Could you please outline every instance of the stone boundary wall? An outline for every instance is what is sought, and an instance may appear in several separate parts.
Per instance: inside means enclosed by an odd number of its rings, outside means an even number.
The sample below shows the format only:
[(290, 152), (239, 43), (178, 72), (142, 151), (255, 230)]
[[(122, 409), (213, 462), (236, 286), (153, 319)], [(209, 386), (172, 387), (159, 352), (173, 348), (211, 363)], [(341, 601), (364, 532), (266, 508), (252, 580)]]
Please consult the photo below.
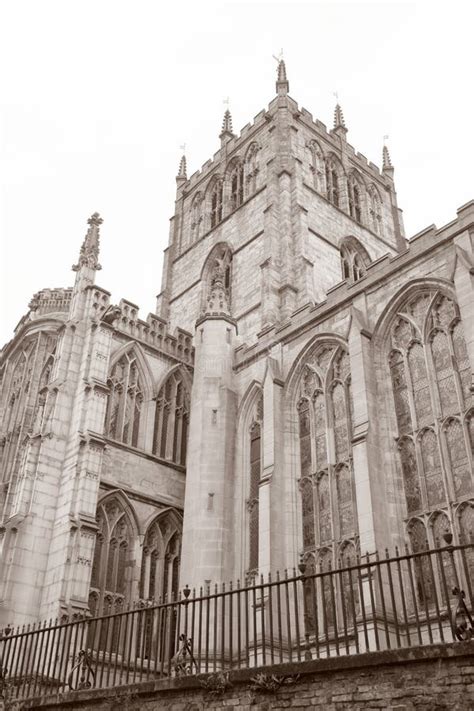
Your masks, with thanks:
[[(80, 691), (42, 699), (33, 699), (23, 705), (21, 709), (42, 709), (94, 711), (98, 709), (114, 711), (154, 711), (160, 709), (171, 711), (203, 711), (209, 709), (234, 709), (238, 711), (265, 711), (285, 709), (318, 709), (322, 711), (361, 711), (366, 709), (396, 711), (433, 711), (474, 709), (474, 641), (380, 652), (298, 663), (269, 666), (258, 669), (235, 671), (219, 679), (227, 687), (224, 691), (211, 688), (219, 685), (218, 675), (166, 679), (110, 689)], [(279, 686), (274, 693), (256, 687), (255, 678), (259, 678), (261, 686), (272, 684), (272, 674), (276, 677), (275, 686)]]

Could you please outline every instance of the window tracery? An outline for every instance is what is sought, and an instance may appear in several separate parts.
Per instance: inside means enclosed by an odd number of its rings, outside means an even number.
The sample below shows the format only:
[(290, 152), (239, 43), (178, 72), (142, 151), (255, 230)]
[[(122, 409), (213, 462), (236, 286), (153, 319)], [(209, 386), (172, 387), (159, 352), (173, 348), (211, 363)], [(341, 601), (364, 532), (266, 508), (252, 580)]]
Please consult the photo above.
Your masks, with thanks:
[[(466, 355), (467, 351), (458, 310), (454, 301), (444, 294), (432, 290), (422, 292), (406, 302), (395, 317), (390, 330), (390, 349), (388, 357), (399, 437), (398, 444), (408, 517), (417, 513), (416, 525), (408, 518), (407, 530), (413, 545), (420, 546), (424, 535), (427, 541), (428, 520), (432, 521), (431, 536), (440, 538), (441, 525), (450, 525), (445, 513), (456, 503), (474, 497), (472, 451), (469, 445), (469, 410), (472, 393), (467, 393), (463, 384), (470, 376)], [(454, 536), (462, 536), (461, 519), (456, 517)], [(438, 572), (436, 584), (441, 585)]]
[(136, 447), (138, 446), (141, 411), (143, 402), (143, 389), (139, 366), (135, 352), (131, 349), (120, 357), (112, 367), (107, 383), (109, 390), (105, 424), (105, 435), (111, 438)]
[(323, 552), (315, 558), (318, 566), (331, 560), (333, 565), (339, 555), (339, 545), (344, 541), (352, 541), (355, 545), (357, 537), (357, 521), (353, 479), (351, 439), (352, 435), (349, 355), (344, 348), (335, 344), (324, 344), (314, 349), (305, 362), (300, 379), (298, 410), (301, 476), (300, 485), (303, 525), (303, 546), (305, 554)]
[(223, 179), (216, 179), (211, 190), (210, 197), (210, 221), (211, 229), (221, 222), (223, 217)]
[(343, 278), (355, 283), (364, 276), (367, 267), (370, 261), (369, 257), (366, 251), (358, 241), (354, 238), (346, 238), (341, 245), (341, 261)]
[(261, 394), (255, 404), (249, 434), (249, 484), (247, 504), (248, 516), (248, 566), (247, 577), (252, 578), (257, 574), (259, 563), (259, 488), (262, 469), (262, 433), (263, 411), (263, 397)]
[(230, 173), (230, 210), (232, 211), (238, 208), (243, 203), (244, 197), (244, 165), (239, 161), (235, 161)]
[(133, 557), (133, 529), (130, 515), (126, 510), (119, 497), (111, 496), (99, 504), (96, 517), (98, 527), (94, 552), (90, 585), (89, 606), (92, 617), (121, 611), (130, 599), (130, 591), (132, 579)]
[(159, 391), (156, 402), (153, 447), (152, 452), (161, 458), (170, 460), (177, 464), (185, 466), (187, 445), (189, 417), (189, 396), (184, 378), (180, 370), (174, 370)]
[(157, 600), (169, 600), (178, 595), (177, 575), (175, 569), (179, 571), (182, 531), (180, 518), (174, 513), (167, 513), (159, 517), (148, 529), (144, 537), (141, 571), (140, 577), (139, 594), (142, 599)]

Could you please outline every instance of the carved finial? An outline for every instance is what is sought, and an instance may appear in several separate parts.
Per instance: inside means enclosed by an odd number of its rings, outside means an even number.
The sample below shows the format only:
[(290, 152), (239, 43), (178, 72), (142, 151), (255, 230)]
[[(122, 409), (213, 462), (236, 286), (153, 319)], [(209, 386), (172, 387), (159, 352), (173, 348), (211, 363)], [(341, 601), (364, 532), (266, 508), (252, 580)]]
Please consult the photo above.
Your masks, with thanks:
[(81, 247), (78, 263), (71, 268), (75, 271), (78, 271), (83, 266), (100, 271), (101, 267), (98, 261), (99, 254), (100, 232), (100, 226), (103, 222), (103, 220), (97, 212), (94, 212), (88, 220), (89, 227)]
[(282, 50), (280, 56), (275, 58), (278, 62), (276, 89), (278, 95), (286, 95), (289, 90), (289, 83), (287, 77), (286, 66), (282, 56)]
[(180, 161), (178, 172), (176, 179), (177, 183), (185, 182), (187, 179), (187, 169), (186, 158), (184, 154), (183, 154)]

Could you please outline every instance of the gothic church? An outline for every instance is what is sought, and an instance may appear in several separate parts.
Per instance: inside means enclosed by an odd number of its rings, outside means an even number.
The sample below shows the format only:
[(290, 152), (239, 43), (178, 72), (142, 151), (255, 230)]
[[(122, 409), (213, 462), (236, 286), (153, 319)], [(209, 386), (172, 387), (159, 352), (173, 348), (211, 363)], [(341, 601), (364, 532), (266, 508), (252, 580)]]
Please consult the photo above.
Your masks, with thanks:
[(408, 545), (414, 552), (432, 546), (449, 530), (457, 543), (470, 536), (474, 521), (473, 458), (474, 432), (474, 201), (460, 207), (454, 220), (438, 230), (432, 226), (406, 241), (396, 195), (393, 167), (386, 147), (381, 171), (349, 144), (341, 107), (337, 106), (331, 131), (290, 97), (284, 61), (279, 62), (275, 99), (235, 136), (226, 110), (217, 153), (188, 179), (184, 156), (176, 180), (176, 201), (156, 312), (140, 320), (137, 306), (125, 299), (112, 305), (109, 292), (97, 284), (101, 217), (93, 213), (76, 265), (74, 286), (37, 292), (0, 357), (1, 565), (0, 581), (1, 623), (23, 623), (89, 611), (93, 614), (122, 610), (130, 601), (167, 598), (186, 584), (197, 587), (293, 567), (303, 555), (310, 570), (323, 569), (343, 557)]

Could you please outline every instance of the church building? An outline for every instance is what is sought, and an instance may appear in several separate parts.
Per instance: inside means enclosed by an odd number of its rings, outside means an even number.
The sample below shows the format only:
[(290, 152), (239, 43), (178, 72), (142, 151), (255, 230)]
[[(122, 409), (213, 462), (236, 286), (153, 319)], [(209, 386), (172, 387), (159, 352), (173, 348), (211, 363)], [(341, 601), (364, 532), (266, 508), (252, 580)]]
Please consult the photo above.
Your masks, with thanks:
[(395, 188), (394, 169), (386, 146), (381, 170), (350, 145), (341, 106), (337, 105), (331, 130), (291, 99), (284, 61), (279, 61), (275, 99), (236, 135), (229, 110), (225, 111), (218, 152), (189, 178), (184, 155), (176, 179), (176, 199), (156, 310), (143, 321), (136, 305), (124, 298), (116, 305), (98, 281), (101, 216), (93, 213), (75, 266), (74, 285), (38, 291), (0, 355), (0, 507), (1, 513), (0, 626), (81, 614), (96, 615), (123, 610), (130, 602), (169, 599), (186, 585), (200, 589), (224, 581), (247, 580), (296, 566), (302, 556), (309, 571), (332, 569), (340, 560), (406, 546), (414, 552), (433, 547), (450, 531), (456, 544), (470, 539), (474, 523), (473, 453), (474, 434), (474, 200), (458, 209), (456, 219), (439, 229), (433, 226), (406, 240)]

